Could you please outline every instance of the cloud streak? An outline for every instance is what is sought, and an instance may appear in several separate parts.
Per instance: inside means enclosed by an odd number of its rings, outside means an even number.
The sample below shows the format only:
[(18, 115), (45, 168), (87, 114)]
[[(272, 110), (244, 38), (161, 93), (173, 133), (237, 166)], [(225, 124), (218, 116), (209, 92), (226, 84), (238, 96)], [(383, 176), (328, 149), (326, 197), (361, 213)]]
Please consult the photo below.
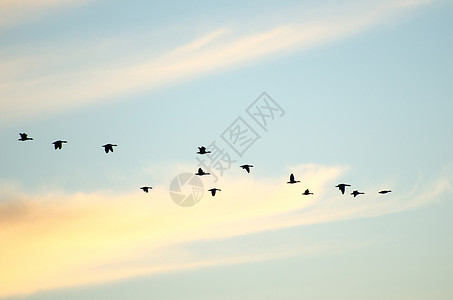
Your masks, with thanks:
[[(238, 21), (239, 25), (226, 27), (214, 30), (176, 48), (169, 48), (163, 53), (146, 56), (140, 55), (140, 61), (130, 59), (138, 53), (130, 52), (118, 61), (105, 61), (101, 64), (92, 62), (94, 58), (89, 55), (85, 58), (79, 56), (80, 48), (64, 49), (56, 53), (48, 53), (37, 57), (31, 56), (9, 58), (14, 61), (27, 61), (27, 64), (11, 64), (9, 60), (0, 61), (0, 65), (4, 66), (0, 91), (1, 95), (7, 95), (7, 99), (0, 102), (1, 121), (7, 122), (16, 118), (33, 117), (49, 114), (99, 102), (123, 98), (131, 94), (152, 90), (218, 71), (239, 67), (278, 55), (306, 49), (361, 33), (393, 19), (401, 13), (425, 2), (421, 1), (383, 1), (383, 2), (347, 7), (341, 6), (337, 9), (318, 9), (316, 20), (300, 20), (294, 17), (284, 23), (274, 25), (269, 28), (246, 30), (251, 25), (244, 21)], [(57, 57), (62, 61), (78, 60), (77, 65), (61, 69), (55, 68), (46, 72), (46, 65), (54, 65)], [(37, 73), (30, 72), (30, 65), (35, 65), (37, 69), (44, 70)], [(109, 48), (102, 53), (114, 51), (115, 43)], [(97, 48), (97, 45), (83, 45), (88, 48)], [(141, 49), (142, 53), (149, 49)]]
[[(89, 194), (73, 194), (55, 193), (37, 196), (13, 193), (11, 189), (0, 188), (4, 192), (0, 204), (0, 269), (8, 271), (0, 273), (0, 297), (7, 297), (50, 289), (107, 282), (146, 274), (260, 260), (319, 252), (330, 248), (310, 244), (306, 250), (295, 249), (291, 252), (275, 248), (265, 249), (261, 248), (242, 253), (219, 252), (207, 257), (193, 250), (193, 245), (253, 234), (270, 230), (278, 230), (297, 226), (350, 219), (373, 217), (419, 207), (434, 200), (450, 188), (449, 179), (445, 176), (426, 184), (430, 187), (429, 194), (424, 185), (417, 188), (418, 196), (400, 194), (378, 195), (376, 187), (368, 187), (366, 195), (359, 199), (348, 195), (342, 195), (333, 188), (347, 168), (315, 165), (302, 165), (291, 169), (305, 180), (300, 185), (286, 185), (285, 179), (275, 178), (257, 182), (246, 176), (223, 180), (221, 193), (214, 198), (207, 194), (197, 206), (190, 208), (180, 208), (171, 201), (166, 190), (156, 189), (148, 195), (138, 191), (132, 194), (114, 195), (102, 192)], [(304, 198), (300, 194), (308, 186), (316, 195)]]
[(90, 0), (41, 0), (37, 1), (29, 0), (4, 0), (0, 2), (0, 30), (16, 25), (19, 23), (35, 21), (51, 13), (69, 6), (84, 3)]

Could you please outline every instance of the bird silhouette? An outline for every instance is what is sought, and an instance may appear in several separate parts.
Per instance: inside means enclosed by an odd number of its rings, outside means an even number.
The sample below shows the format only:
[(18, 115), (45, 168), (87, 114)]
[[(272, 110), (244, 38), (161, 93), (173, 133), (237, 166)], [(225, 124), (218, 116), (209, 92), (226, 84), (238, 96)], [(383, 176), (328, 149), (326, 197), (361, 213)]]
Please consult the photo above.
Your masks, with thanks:
[(342, 184), (338, 184), (337, 186), (334, 186), (339, 188), (339, 189), (342, 193), (343, 195), (345, 192), (345, 187), (348, 186), (352, 186), (348, 184), (346, 184), (340, 183)]
[(354, 190), (354, 191), (350, 194), (355, 196), (353, 197), (355, 197), (360, 194), (366, 194), (362, 192), (357, 191), (359, 190)]
[(303, 195), (311, 195), (314, 193), (309, 192), (309, 189), (307, 189), (304, 191), (305, 192), (301, 194)]
[(21, 141), (33, 140), (33, 138), (27, 137), (29, 136), (25, 133), (19, 133), (20, 137), (18, 140)]
[(148, 193), (150, 189), (151, 189), (153, 188), (148, 186), (144, 186), (139, 188), (141, 189), (146, 193)]
[(250, 168), (254, 166), (252, 165), (245, 164), (243, 165), (239, 166), (248, 172), (246, 173), (250, 173)]
[(290, 174), (290, 180), (289, 178), (290, 181), (286, 183), (291, 184), (298, 183), (301, 181), (295, 181), (294, 174)]
[(207, 154), (212, 152), (210, 151), (206, 151), (206, 147), (202, 146), (197, 148), (200, 150), (196, 153), (199, 154)]
[(381, 194), (386, 194), (391, 192), (391, 190), (382, 190), (378, 192)]
[(55, 150), (60, 149), (62, 149), (62, 145), (63, 143), (67, 143), (67, 141), (59, 140), (56, 141), (51, 144), (54, 144), (54, 148)]
[(202, 170), (202, 168), (199, 168), (197, 173), (194, 174), (200, 176), (206, 175), (210, 175), (210, 173), (207, 173)]
[(216, 191), (220, 191), (222, 190), (217, 188), (214, 188), (207, 190), (210, 191), (212, 196), (215, 196), (216, 192)]
[(113, 152), (113, 147), (118, 145), (113, 144), (109, 144), (111, 143), (101, 146), (104, 147), (105, 152), (108, 153), (109, 153), (109, 151)]

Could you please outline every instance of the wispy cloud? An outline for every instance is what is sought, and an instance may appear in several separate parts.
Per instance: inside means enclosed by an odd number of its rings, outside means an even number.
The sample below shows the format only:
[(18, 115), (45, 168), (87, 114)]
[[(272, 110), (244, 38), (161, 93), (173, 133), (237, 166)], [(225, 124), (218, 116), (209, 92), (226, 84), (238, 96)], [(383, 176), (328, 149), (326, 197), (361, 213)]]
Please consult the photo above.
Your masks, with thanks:
[[(375, 217), (421, 206), (434, 200), (441, 194), (450, 188), (449, 177), (445, 176), (427, 184), (429, 191), (423, 185), (417, 188), (417, 196), (396, 192), (385, 196), (377, 195), (377, 187), (366, 187), (367, 194), (357, 199), (339, 193), (333, 187), (343, 175), (345, 168), (314, 165), (303, 165), (291, 169), (304, 179), (303, 186), (287, 185), (280, 177), (257, 182), (246, 176), (232, 179), (223, 179), (221, 192), (214, 198), (207, 194), (197, 206), (190, 208), (177, 207), (170, 199), (166, 189), (156, 189), (147, 195), (138, 191), (132, 194), (114, 195), (106, 193), (78, 194), (70, 195), (59, 193), (36, 196), (15, 193), (12, 188), (0, 188), (3, 192), (0, 204), (0, 269), (8, 271), (0, 273), (0, 297), (32, 293), (42, 290), (78, 285), (98, 283), (135, 276), (171, 270), (180, 270), (229, 263), (240, 263), (252, 260), (263, 260), (284, 256), (304, 254), (300, 249), (290, 252), (279, 248), (253, 250), (243, 253), (230, 254), (225, 252), (206, 257), (186, 246), (202, 242), (216, 241), (260, 232), (297, 226), (357, 218)], [(325, 250), (322, 245), (308, 245), (307, 254)], [(307, 186), (316, 194), (310, 197), (304, 197), (299, 194)]]
[[(151, 90), (213, 72), (238, 67), (284, 53), (305, 49), (348, 37), (362, 32), (393, 19), (409, 9), (425, 2), (423, 1), (381, 1), (352, 6), (339, 6), (335, 9), (317, 8), (316, 13), (317, 18), (303, 19), (293, 12), (290, 19), (270, 26), (252, 27), (247, 20), (237, 20), (237, 25), (216, 29), (175, 48), (168, 48), (164, 53), (142, 56), (143, 52), (150, 51), (148, 48), (140, 50), (140, 55), (132, 51), (118, 60), (93, 63), (93, 56), (80, 57), (81, 46), (35, 56), (13, 57), (0, 63), (4, 67), (0, 78), (4, 78), (0, 84), (0, 93), (7, 96), (0, 104), (0, 121), (7, 122), (19, 117), (39, 116), (96, 102), (122, 98), (132, 93)], [(61, 62), (78, 61), (70, 67), (48, 69), (47, 65), (54, 65), (59, 56)], [(38, 66), (39, 72), (31, 72), (30, 64)], [(96, 44), (92, 45), (84, 44), (83, 48), (97, 48)], [(30, 63), (11, 64), (10, 61), (26, 61)], [(104, 54), (114, 50), (114, 48), (105, 49)], [(138, 61), (130, 58), (135, 56), (141, 57)]]
[(19, 23), (30, 22), (35, 21), (55, 11), (72, 5), (84, 3), (90, 0), (41, 0), (37, 1), (29, 0), (2, 0), (0, 3), (0, 30), (12, 26), (16, 25)]

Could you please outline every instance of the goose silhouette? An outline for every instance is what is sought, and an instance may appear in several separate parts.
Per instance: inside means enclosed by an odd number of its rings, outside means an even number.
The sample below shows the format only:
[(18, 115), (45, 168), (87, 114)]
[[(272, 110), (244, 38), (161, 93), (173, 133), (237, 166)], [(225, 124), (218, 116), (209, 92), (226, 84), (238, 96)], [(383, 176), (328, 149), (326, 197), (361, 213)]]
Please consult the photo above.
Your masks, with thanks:
[(366, 193), (360, 192), (357, 190), (354, 191), (350, 194), (355, 196), (353, 197), (355, 197), (360, 194), (364, 194)]
[(301, 181), (295, 181), (294, 174), (290, 174), (290, 178), (288, 182), (286, 183), (291, 184), (299, 183)]
[(101, 147), (104, 147), (105, 152), (108, 153), (109, 153), (109, 151), (113, 152), (113, 147), (118, 145), (112, 144), (108, 143), (110, 144), (106, 144)]
[(202, 146), (197, 148), (200, 150), (196, 153), (199, 154), (207, 154), (212, 152), (210, 151), (206, 151), (206, 147)]
[(202, 170), (202, 168), (199, 168), (197, 173), (194, 174), (200, 176), (206, 175), (210, 175), (210, 173), (207, 173)]
[(243, 164), (245, 165), (241, 165), (240, 167), (245, 170), (248, 172), (246, 173), (250, 173), (250, 168), (254, 166), (253, 165)]
[(25, 133), (19, 133), (20, 137), (18, 140), (21, 141), (33, 140), (33, 138), (27, 137), (29, 136)]
[(151, 188), (152, 190), (152, 187), (148, 186), (144, 186), (139, 188), (141, 189), (146, 193), (148, 193)]
[(345, 192), (345, 187), (348, 186), (352, 186), (348, 184), (340, 183), (342, 184), (338, 184), (338, 185), (334, 187), (338, 187), (342, 194), (346, 193)]
[(301, 194), (303, 195), (313, 195), (313, 193), (309, 192), (309, 189), (307, 189), (304, 191), (305, 192)]
[(391, 192), (391, 190), (382, 190), (378, 192), (381, 194), (386, 194)]
[(55, 150), (60, 149), (62, 149), (62, 145), (63, 143), (67, 143), (67, 141), (59, 140), (56, 141), (51, 144), (54, 144), (54, 148)]
[(215, 196), (216, 192), (216, 191), (220, 191), (222, 190), (217, 188), (214, 188), (207, 190), (210, 191), (212, 196)]

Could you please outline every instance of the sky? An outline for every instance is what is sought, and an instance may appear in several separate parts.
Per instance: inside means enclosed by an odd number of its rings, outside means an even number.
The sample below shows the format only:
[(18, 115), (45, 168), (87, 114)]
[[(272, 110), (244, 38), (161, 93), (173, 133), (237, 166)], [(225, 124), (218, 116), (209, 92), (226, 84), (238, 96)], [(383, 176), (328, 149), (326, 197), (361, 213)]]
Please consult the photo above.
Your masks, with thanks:
[[(68, 299), (452, 299), (453, 239), (451, 231), (453, 224), (453, 118), (453, 2), (445, 0), (317, 1), (182, 1), (1, 0), (0, 11), (0, 299), (52, 300)], [(54, 150), (52, 141), (67, 140), (61, 150)], [(117, 144), (113, 153), (104, 153), (103, 144)], [(344, 196), (335, 186), (340, 183), (349, 183)], [(212, 152), (203, 156), (196, 153), (203, 144)], [(212, 174), (200, 177), (194, 175), (199, 167)], [(17, 141), (24, 131), (34, 140)], [(292, 172), (300, 183), (286, 184)], [(249, 174), (239, 167), (243, 164), (253, 165)], [(213, 198), (208, 190), (215, 187), (221, 189)], [(139, 189), (143, 186), (153, 186), (148, 194)], [(354, 189), (366, 193), (352, 197)], [(313, 195), (301, 195), (307, 188)]]

